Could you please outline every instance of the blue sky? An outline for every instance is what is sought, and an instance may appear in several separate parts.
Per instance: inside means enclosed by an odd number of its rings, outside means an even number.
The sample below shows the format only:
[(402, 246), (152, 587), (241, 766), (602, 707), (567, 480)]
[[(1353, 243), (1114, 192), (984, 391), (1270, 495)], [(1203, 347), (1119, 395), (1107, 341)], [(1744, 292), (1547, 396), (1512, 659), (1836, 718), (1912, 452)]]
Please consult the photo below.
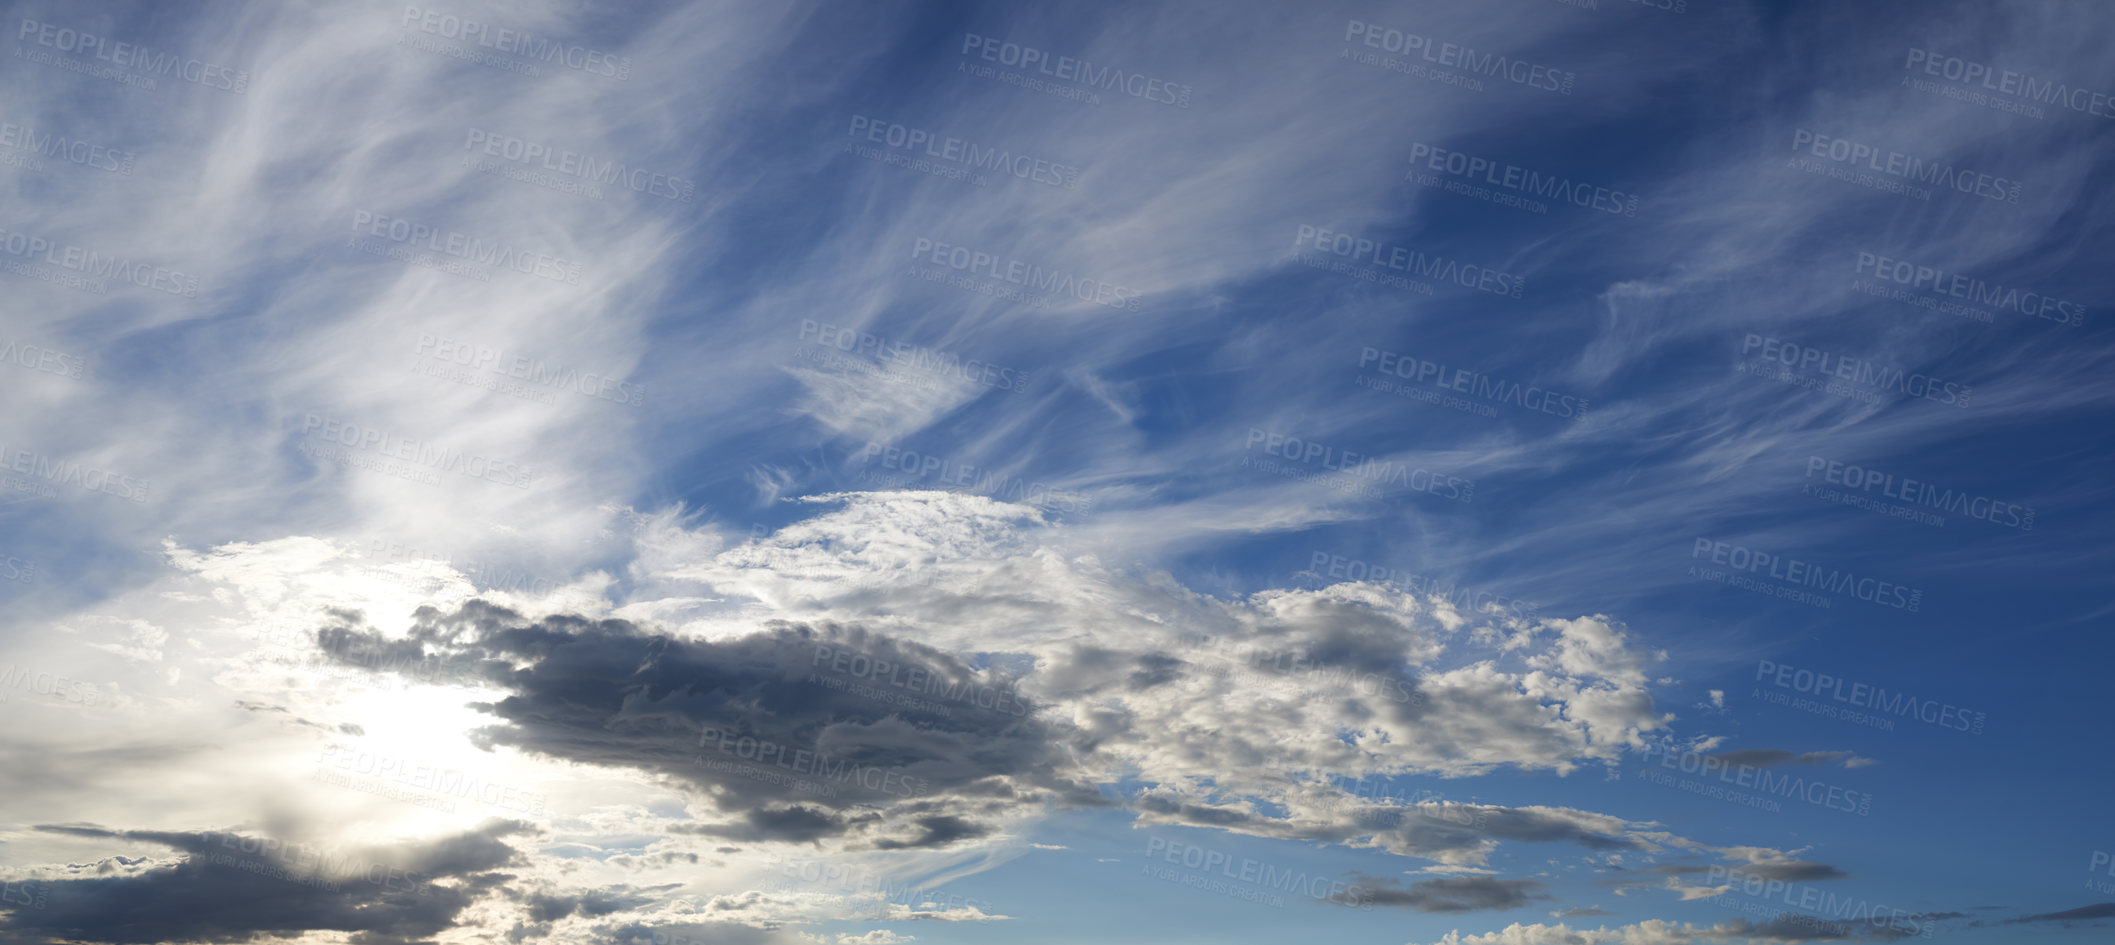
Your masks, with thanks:
[(2100, 942), (2115, 918), (2115, 823), (2105, 812), (2109, 429), (2108, 151), (2115, 13), (2085, 2), (1831, 4), (1621, 0), (1283, 4), (316, 3), (17, 3), (8, 8), (0, 125), (0, 664), (8, 771), (0, 777), (0, 942), (757, 942), (761, 943), (1335, 941), (1406, 945), (1665, 945), (1821, 941)]

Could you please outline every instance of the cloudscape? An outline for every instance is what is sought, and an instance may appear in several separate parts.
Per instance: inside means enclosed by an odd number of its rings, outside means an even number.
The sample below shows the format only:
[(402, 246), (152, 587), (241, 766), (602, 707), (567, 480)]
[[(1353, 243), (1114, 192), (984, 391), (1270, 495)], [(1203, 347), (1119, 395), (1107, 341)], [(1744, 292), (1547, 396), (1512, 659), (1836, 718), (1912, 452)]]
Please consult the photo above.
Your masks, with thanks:
[(1320, 942), (1407, 945), (2107, 942), (2115, 930), (2115, 840), (2108, 702), (2115, 200), (2115, 7), (2087, 0), (1832, 3), (1759, 0), (824, 2), (757, 0), (22, 0), (0, 31), (0, 943), (820, 945)]

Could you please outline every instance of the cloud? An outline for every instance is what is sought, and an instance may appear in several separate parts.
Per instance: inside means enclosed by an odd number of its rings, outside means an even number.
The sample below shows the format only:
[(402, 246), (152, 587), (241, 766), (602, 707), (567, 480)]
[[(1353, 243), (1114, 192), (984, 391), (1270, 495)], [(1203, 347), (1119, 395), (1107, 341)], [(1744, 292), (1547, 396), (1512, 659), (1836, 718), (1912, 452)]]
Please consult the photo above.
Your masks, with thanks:
[(1859, 757), (1848, 751), (1822, 751), (1798, 753), (1773, 749), (1749, 749), (1716, 753), (1710, 757), (1725, 761), (1731, 765), (1744, 765), (1750, 767), (1774, 767), (1789, 764), (1814, 765), (1841, 762), (1847, 768), (1865, 767), (1877, 763), (1871, 759)]
[(2048, 922), (2060, 922), (2064, 923), (2115, 918), (2115, 903), (2097, 903), (2058, 912), (2029, 915), (2008, 920), (2005, 924), (2014, 924)]
[(72, 826), (39, 827), (45, 832), (115, 845), (151, 845), (177, 850), (182, 856), (119, 876), (44, 879), (50, 898), (42, 909), (9, 905), (0, 930), (53, 940), (120, 943), (180, 941), (241, 942), (268, 935), (294, 935), (310, 931), (352, 932), (377, 945), (423, 941), (453, 926), (458, 916), (506, 877), (494, 871), (522, 859), (505, 838), (532, 830), (522, 822), (494, 821), (477, 830), (429, 840), (340, 851), (234, 832), (177, 832)]
[(1405, 886), (1392, 880), (1361, 877), (1361, 892), (1340, 894), (1340, 901), (1369, 903), (1376, 906), (1403, 908), (1426, 913), (1456, 913), (1480, 911), (1498, 911), (1522, 907), (1536, 900), (1550, 899), (1543, 884), (1534, 880), (1508, 880), (1479, 876), (1464, 876), (1415, 882)]

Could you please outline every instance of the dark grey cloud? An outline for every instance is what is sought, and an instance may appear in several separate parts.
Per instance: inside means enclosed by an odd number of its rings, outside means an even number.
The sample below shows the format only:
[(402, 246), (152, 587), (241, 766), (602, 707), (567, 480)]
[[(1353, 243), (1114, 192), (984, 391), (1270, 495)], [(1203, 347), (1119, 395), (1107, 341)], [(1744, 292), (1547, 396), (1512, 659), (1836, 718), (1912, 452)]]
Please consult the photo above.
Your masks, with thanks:
[(353, 941), (362, 945), (421, 942), (453, 926), (458, 914), (509, 876), (491, 871), (520, 862), (520, 856), (503, 838), (533, 829), (518, 821), (491, 821), (475, 830), (426, 842), (330, 851), (237, 832), (181, 832), (107, 829), (91, 826), (44, 826), (38, 830), (85, 838), (159, 845), (183, 854), (177, 862), (131, 874), (53, 880), (42, 884), (49, 894), (41, 908), (1, 904), (0, 928), (12, 942), (168, 943), (173, 942), (233, 943), (320, 930), (353, 933)]
[(1717, 753), (1709, 757), (1725, 761), (1731, 765), (1744, 765), (1750, 767), (1774, 767), (1787, 764), (1815, 765), (1851, 761), (1856, 757), (1850, 751), (1822, 751), (1801, 753), (1776, 749), (1745, 749)]
[(1542, 883), (1534, 880), (1509, 880), (1483, 876), (1461, 876), (1417, 882), (1405, 886), (1391, 879), (1360, 878), (1360, 892), (1343, 894), (1338, 897), (1339, 901), (1351, 902), (1356, 899), (1378, 906), (1410, 909), (1421, 912), (1442, 914), (1513, 909), (1549, 898)]
[(1061, 776), (1074, 767), (1061, 733), (1034, 717), (1006, 677), (927, 646), (852, 627), (774, 623), (753, 635), (722, 641), (683, 640), (623, 621), (554, 616), (532, 621), (480, 600), (448, 612), (422, 607), (403, 640), (386, 640), (357, 614), (337, 611), (316, 642), (336, 659), (381, 671), (474, 678), (506, 691), (504, 698), (474, 706), (500, 720), (469, 735), (482, 748), (501, 746), (574, 762), (655, 772), (693, 791), (736, 819), (696, 831), (730, 840), (806, 843), (841, 836), (854, 845), (935, 846), (989, 832), (961, 820), (965, 810), (924, 810), (908, 839), (872, 813), (913, 802), (1005, 799), (1017, 804), (1105, 805), (1095, 788)]
[(2013, 924), (2047, 922), (2074, 922), (2115, 918), (2115, 902), (2102, 902), (2058, 912), (2029, 915), (2007, 920), (2006, 924)]

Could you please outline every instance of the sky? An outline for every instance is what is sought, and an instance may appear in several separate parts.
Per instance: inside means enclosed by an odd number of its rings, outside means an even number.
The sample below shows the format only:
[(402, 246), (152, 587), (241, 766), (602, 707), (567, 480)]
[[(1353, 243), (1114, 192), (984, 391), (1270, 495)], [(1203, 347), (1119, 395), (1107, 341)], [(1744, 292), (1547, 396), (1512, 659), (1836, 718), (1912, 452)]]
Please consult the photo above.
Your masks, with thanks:
[(1783, 3), (1730, 0), (1163, 2), (134, 2), (31, 0), (6, 5), (0, 90), (0, 942), (925, 945), (1328, 941), (1369, 945), (1739, 945), (1802, 942), (2102, 943), (2115, 925), (2109, 502), (2115, 8), (2096, 2)]

